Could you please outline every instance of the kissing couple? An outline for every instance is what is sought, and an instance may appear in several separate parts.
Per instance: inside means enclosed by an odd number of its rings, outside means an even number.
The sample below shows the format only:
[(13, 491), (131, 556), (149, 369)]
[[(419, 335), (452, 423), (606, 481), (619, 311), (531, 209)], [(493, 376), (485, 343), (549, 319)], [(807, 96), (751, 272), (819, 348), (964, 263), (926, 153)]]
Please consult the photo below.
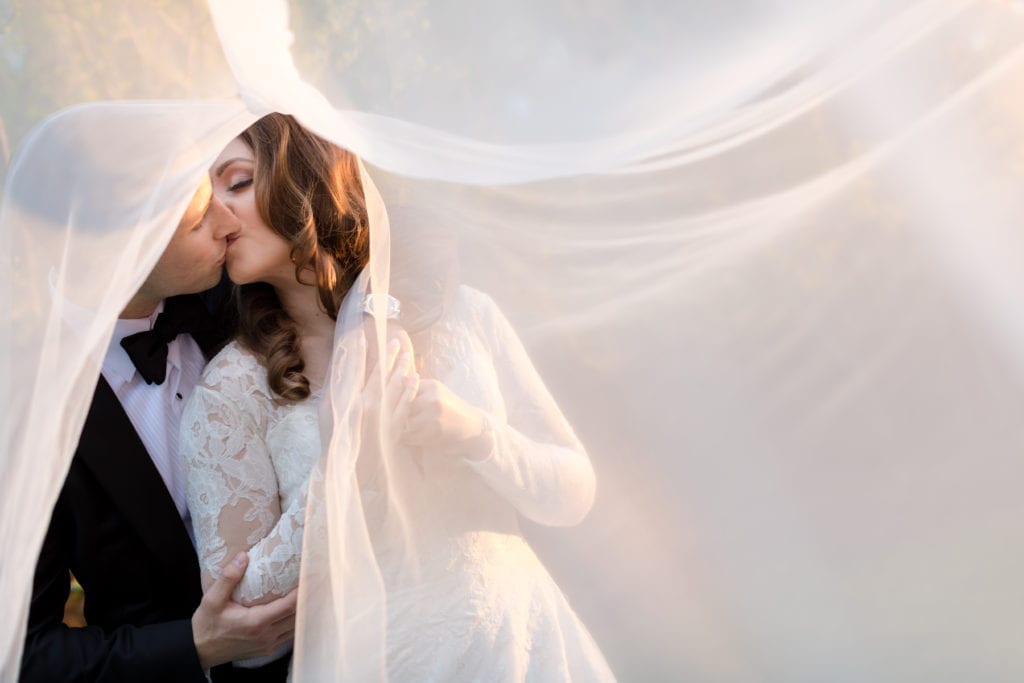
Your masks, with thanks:
[[(593, 502), (596, 481), (589, 459), (499, 308), (487, 295), (457, 281), (455, 242), (448, 230), (407, 207), (389, 206), (391, 225), (374, 218), (379, 197), (357, 156), (281, 114), (268, 114), (231, 140), (212, 164), (155, 267), (122, 309), (66, 480), (58, 496), (36, 569), (20, 680), (187, 681), (373, 679), (399, 681), (613, 681), (602, 653), (520, 531), (520, 517), (551, 527), (575, 525), (585, 517)], [(62, 623), (71, 575), (84, 587), (86, 626), (73, 628)], [(390, 271), (391, 295), (373, 290), (380, 259)], [(66, 304), (66, 324), (74, 328), (75, 307)]]

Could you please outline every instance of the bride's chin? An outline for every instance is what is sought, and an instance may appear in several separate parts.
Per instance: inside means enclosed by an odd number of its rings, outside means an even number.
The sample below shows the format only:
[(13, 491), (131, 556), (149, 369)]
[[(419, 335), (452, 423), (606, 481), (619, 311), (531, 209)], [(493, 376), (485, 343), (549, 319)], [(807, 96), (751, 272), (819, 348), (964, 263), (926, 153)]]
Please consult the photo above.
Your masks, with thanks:
[(232, 269), (229, 265), (226, 269), (228, 277), (233, 284), (240, 285), (249, 284), (252, 279), (245, 277), (245, 274), (237, 269)]

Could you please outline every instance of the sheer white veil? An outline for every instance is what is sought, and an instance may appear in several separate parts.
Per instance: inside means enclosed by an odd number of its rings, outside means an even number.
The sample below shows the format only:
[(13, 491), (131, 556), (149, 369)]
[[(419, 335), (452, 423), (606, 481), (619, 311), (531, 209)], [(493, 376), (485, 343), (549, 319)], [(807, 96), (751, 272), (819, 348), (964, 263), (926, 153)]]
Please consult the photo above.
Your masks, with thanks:
[[(398, 240), (415, 242), (417, 217), (429, 216), (458, 247), (458, 279), (489, 295), (509, 319), (592, 460), (598, 481), (597, 503), (584, 523), (569, 529), (526, 526), (526, 535), (622, 680), (1012, 681), (1023, 678), (1022, 629), (1024, 392), (1024, 192), (1024, 5), (1009, 1), (580, 3), (535, 1), (466, 7), (450, 3), (252, 2), (65, 3), (0, 2), (0, 130), (11, 151), (0, 217), (0, 345), (0, 589), (10, 608), (0, 628), (0, 681), (16, 680), (35, 558), (77, 439), (115, 317), (154, 263), (210, 162), (227, 141), (267, 111), (283, 111), (363, 158), (372, 229), (372, 262), (359, 287), (380, 291), (403, 286)], [(351, 296), (341, 310), (322, 461), (313, 483), (294, 666), (297, 681), (328, 669), (359, 680), (383, 673), (380, 585), (365, 532), (350, 460), (358, 430), (352, 409), (367, 341)], [(85, 330), (68, 331), (67, 316), (91, 310)]]

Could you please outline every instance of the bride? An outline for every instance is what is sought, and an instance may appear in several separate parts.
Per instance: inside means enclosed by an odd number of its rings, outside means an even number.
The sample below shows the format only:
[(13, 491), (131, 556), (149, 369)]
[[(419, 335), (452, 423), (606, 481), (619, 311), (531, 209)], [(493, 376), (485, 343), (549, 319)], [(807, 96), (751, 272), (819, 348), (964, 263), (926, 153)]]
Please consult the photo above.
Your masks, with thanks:
[[(440, 300), (436, 315), (409, 335), (394, 325), (381, 372), (367, 372), (358, 422), (363, 432), (356, 463), (365, 527), (385, 591), (387, 676), (396, 681), (501, 680), (609, 680), (613, 677), (595, 643), (520, 532), (518, 515), (545, 525), (573, 525), (583, 519), (592, 504), (595, 478), (587, 456), (530, 362), (518, 338), (493, 301), (467, 286), (454, 286)], [(369, 260), (369, 222), (358, 161), (352, 154), (309, 133), (290, 117), (274, 113), (257, 121), (224, 149), (209, 172), (216, 194), (237, 216), (242, 227), (229, 241), (226, 268), (237, 288), (238, 334), (209, 364), (183, 415), (181, 442), (188, 473), (188, 493), (205, 587), (236, 552), (248, 551), (251, 560), (235, 599), (251, 605), (288, 593), (298, 582), (309, 476), (321, 455), (321, 405), (335, 341), (335, 320), (347, 297), (362, 296), (355, 286)], [(367, 343), (367, 366), (374, 366), (376, 343)], [(362, 372), (361, 362), (331, 372)], [(398, 318), (397, 301), (391, 300), (388, 317)], [(372, 339), (374, 326), (367, 315), (366, 336)]]

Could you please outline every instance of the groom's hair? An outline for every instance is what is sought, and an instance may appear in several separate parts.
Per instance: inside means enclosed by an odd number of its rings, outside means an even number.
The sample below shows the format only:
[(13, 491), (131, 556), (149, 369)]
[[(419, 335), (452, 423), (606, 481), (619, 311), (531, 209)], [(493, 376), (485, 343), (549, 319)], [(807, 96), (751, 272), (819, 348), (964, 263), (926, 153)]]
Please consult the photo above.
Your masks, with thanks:
[[(306, 130), (291, 116), (274, 113), (260, 119), (239, 136), (254, 153), (254, 189), (257, 210), (266, 224), (289, 243), (297, 281), (303, 272), (314, 274), (321, 305), (335, 319), (341, 301), (369, 258), (369, 221), (356, 155)], [(308, 397), (311, 392), (299, 351), (299, 339), (295, 324), (283, 309), (272, 287), (263, 283), (255, 283), (238, 288), (239, 340), (264, 359), (271, 389), (286, 401), (299, 401)]]

